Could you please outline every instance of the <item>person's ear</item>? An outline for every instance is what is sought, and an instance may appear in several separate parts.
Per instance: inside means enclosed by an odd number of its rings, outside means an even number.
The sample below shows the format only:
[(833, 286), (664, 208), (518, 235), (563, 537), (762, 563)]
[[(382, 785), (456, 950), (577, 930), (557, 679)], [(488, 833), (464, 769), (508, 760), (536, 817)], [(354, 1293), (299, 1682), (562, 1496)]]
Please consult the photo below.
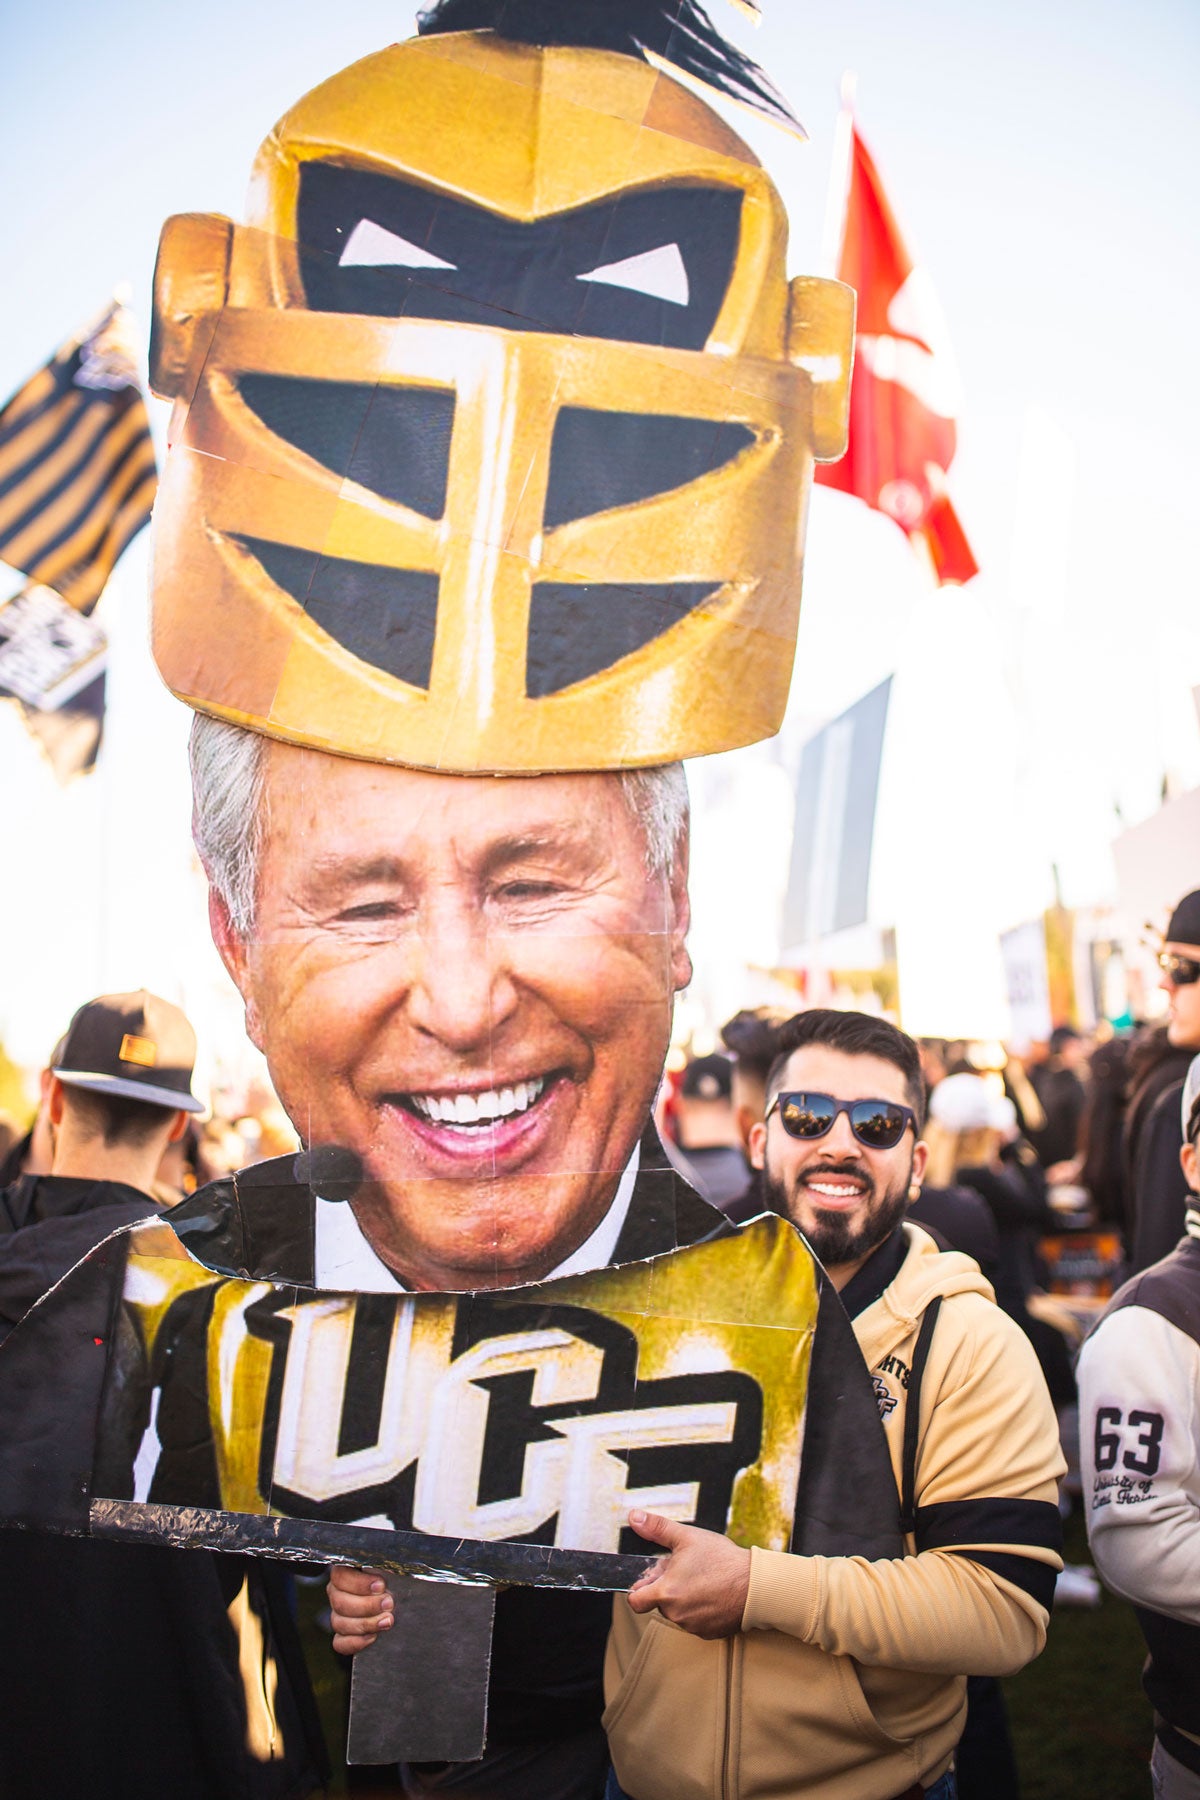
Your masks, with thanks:
[(243, 999), (247, 1035), (257, 1048), (262, 1049), (259, 1019), (253, 991), (253, 983), (247, 941), (235, 927), (226, 904), (215, 888), (210, 885), (208, 897), (208, 915), (213, 942), (227, 971)]
[(765, 1123), (761, 1121), (755, 1121), (750, 1129), (747, 1145), (750, 1163), (755, 1169), (762, 1170), (765, 1165), (765, 1153), (767, 1130)]
[(184, 1136), (186, 1132), (190, 1115), (185, 1111), (181, 1109), (174, 1114), (167, 1144), (173, 1144), (179, 1142)]
[(673, 991), (678, 992), (687, 987), (692, 980), (693, 966), (686, 942), (687, 934), (690, 928), (690, 898), (688, 889), (689, 855), (688, 835), (685, 830), (675, 851), (670, 878), (670, 897), (671, 971)]
[(928, 1160), (928, 1145), (919, 1138), (914, 1147), (911, 1179), (918, 1187), (922, 1184)]
[(56, 1128), (61, 1124), (64, 1108), (64, 1096), (63, 1085), (59, 1078), (51, 1076), (47, 1097), (48, 1115), (51, 1125)]
[(751, 1139), (754, 1126), (761, 1121), (755, 1107), (742, 1103), (735, 1108), (735, 1123), (744, 1151), (749, 1155)]
[(1194, 1194), (1200, 1194), (1200, 1156), (1197, 1151), (1196, 1145), (1190, 1142), (1185, 1142), (1181, 1149), (1180, 1157), (1183, 1173), (1189, 1189)]

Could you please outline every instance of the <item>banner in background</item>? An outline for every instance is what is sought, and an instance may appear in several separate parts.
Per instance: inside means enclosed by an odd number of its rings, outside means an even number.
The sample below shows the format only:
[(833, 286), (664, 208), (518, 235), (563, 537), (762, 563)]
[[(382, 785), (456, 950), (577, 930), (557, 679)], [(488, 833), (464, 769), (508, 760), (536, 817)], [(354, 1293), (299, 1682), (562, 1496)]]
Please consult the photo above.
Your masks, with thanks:
[(139, 375), (136, 339), (128, 309), (117, 303), (81, 338), (67, 343), (0, 410), (0, 558), (36, 582), (52, 588), (70, 605), (85, 614), (96, 604), (118, 558), (137, 532), (149, 522), (157, 484), (155, 457)]
[(867, 921), (874, 824), (883, 747), (892, 680), (891, 676), (816, 734), (804, 746), (797, 775), (791, 868), (785, 904), (782, 941), (787, 951)]
[(40, 744), (60, 785), (95, 765), (103, 728), (106, 682), (107, 638), (97, 620), (75, 610), (50, 588), (32, 586), (0, 607), (0, 696), (15, 700), (32, 735)]
[(1002, 934), (1000, 940), (1011, 1023), (1011, 1040), (1016, 1047), (1047, 1042), (1055, 1022), (1051, 1008), (1045, 923), (1038, 917)]
[(958, 383), (941, 310), (926, 272), (910, 256), (874, 163), (849, 112), (842, 113), (841, 136), (848, 139), (849, 177), (837, 277), (856, 290), (858, 301), (848, 447), (844, 459), (817, 471), (816, 481), (854, 495), (891, 518), (929, 554), (939, 584), (968, 582), (979, 570), (947, 491), (946, 478), (957, 444)]

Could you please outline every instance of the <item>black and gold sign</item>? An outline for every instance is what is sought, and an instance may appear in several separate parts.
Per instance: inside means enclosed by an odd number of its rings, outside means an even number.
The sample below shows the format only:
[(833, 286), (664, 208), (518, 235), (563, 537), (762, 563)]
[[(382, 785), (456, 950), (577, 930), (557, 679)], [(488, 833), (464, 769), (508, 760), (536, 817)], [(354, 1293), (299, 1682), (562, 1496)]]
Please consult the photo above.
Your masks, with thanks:
[(739, 1234), (627, 1267), (506, 1292), (447, 1295), (335, 1294), (220, 1276), (191, 1258), (168, 1227), (155, 1224), (132, 1232), (117, 1333), (101, 1408), (94, 1496), (150, 1508), (187, 1509), (615, 1555), (645, 1549), (625, 1523), (630, 1506), (639, 1506), (767, 1547), (785, 1549), (791, 1539), (817, 1292), (812, 1261), (797, 1234), (778, 1220), (762, 1219)]

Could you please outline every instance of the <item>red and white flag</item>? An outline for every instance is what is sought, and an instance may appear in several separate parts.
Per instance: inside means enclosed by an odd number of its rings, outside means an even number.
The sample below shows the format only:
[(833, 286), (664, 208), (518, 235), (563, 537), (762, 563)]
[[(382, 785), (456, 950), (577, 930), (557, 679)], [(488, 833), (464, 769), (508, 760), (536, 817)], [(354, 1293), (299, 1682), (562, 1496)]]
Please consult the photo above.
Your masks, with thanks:
[(843, 117), (849, 128), (849, 177), (837, 277), (858, 295), (855, 360), (851, 390), (848, 450), (840, 462), (817, 465), (816, 480), (854, 495), (893, 519), (929, 555), (939, 584), (968, 582), (979, 569), (946, 490), (946, 474), (955, 453), (959, 389), (940, 308), (925, 271), (913, 264), (871, 157), (852, 119)]

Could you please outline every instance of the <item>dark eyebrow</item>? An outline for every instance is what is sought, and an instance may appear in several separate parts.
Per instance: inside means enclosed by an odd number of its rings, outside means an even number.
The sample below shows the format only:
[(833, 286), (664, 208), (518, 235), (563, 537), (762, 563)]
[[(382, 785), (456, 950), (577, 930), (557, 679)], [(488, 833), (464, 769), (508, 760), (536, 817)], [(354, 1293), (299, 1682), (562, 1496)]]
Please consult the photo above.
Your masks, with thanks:
[(562, 829), (534, 830), (498, 840), (489, 846), (479, 871), (486, 880), (527, 859), (542, 855), (578, 857), (592, 849), (591, 838), (573, 823)]
[(327, 889), (345, 885), (356, 886), (374, 883), (400, 885), (406, 878), (405, 864), (395, 856), (381, 855), (370, 857), (360, 857), (326, 854), (315, 857), (308, 867), (308, 879), (320, 888)]

